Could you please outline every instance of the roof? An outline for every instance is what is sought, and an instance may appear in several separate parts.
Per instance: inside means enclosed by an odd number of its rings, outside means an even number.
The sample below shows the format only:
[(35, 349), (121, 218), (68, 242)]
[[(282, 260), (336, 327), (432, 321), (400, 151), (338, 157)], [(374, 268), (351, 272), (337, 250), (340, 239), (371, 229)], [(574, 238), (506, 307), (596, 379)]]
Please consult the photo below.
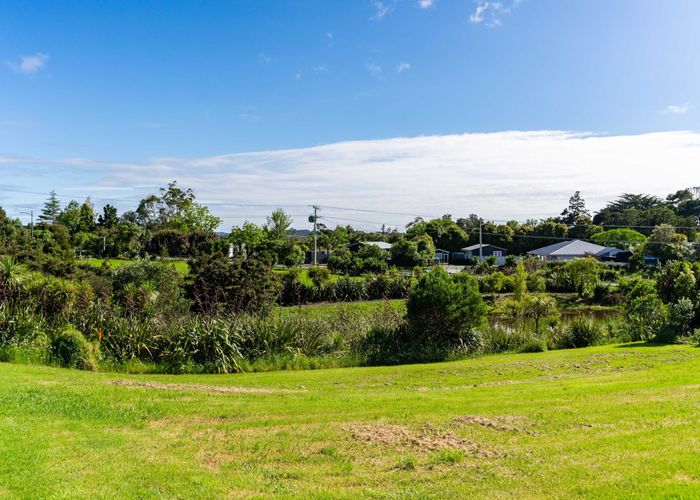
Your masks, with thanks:
[(437, 248), (435, 251), (435, 253), (445, 253), (449, 254), (450, 252), (446, 250)]
[(359, 245), (370, 245), (378, 247), (384, 250), (390, 250), (392, 246), (390, 243), (379, 241), (366, 241), (364, 242), (358, 242), (354, 244)]
[(601, 257), (614, 257), (620, 253), (624, 253), (624, 251), (620, 249), (613, 247), (605, 247), (605, 248), (596, 254), (596, 256)]
[(580, 240), (570, 240), (561, 242), (531, 251), (527, 254), (545, 256), (577, 256), (596, 255), (608, 248), (602, 246)]
[(500, 250), (506, 250), (505, 248), (499, 247), (495, 245), (490, 244), (486, 244), (480, 245), (481, 244), (476, 244), (460, 249), (463, 251), (470, 251), (479, 250), (480, 247), (486, 248), (487, 247), (491, 247)]

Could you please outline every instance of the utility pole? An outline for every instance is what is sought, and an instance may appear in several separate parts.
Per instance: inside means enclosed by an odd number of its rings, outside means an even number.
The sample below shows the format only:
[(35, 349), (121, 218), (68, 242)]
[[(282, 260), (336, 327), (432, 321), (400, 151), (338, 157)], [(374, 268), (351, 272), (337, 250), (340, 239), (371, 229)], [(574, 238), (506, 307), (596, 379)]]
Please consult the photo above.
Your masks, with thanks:
[(310, 217), (312, 223), (313, 222), (314, 247), (313, 258), (313, 263), (315, 267), (317, 264), (317, 226), (318, 212), (320, 209), (320, 207), (316, 205), (312, 205), (314, 212), (313, 216)]
[(483, 222), (481, 218), (479, 218), (479, 262), (482, 263), (483, 261), (483, 247), (482, 228), (482, 222)]
[(30, 215), (30, 230), (32, 239), (33, 239), (34, 233), (34, 223), (33, 210), (32, 210), (28, 212), (21, 212), (19, 213)]

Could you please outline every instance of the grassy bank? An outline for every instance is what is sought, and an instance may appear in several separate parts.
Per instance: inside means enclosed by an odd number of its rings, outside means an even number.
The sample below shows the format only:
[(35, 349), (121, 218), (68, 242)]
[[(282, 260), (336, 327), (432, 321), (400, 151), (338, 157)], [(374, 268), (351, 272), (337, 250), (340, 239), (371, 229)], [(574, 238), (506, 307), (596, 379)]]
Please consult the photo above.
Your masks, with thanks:
[(530, 354), (488, 356), (483, 358), (442, 364), (219, 376), (135, 376), (81, 372), (44, 367), (0, 364), (0, 495), (26, 497), (67, 496), (111, 497), (326, 496), (516, 496), (695, 496), (700, 494), (700, 457), (697, 453), (699, 423), (697, 374), (700, 369), (700, 349), (682, 346), (655, 347), (636, 344)]

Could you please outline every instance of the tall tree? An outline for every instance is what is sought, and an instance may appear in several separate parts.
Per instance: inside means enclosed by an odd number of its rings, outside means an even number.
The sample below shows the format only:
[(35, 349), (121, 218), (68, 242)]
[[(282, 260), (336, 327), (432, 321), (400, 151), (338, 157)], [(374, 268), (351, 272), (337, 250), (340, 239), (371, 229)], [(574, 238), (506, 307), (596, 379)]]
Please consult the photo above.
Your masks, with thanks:
[(590, 213), (586, 207), (585, 201), (582, 197), (580, 191), (576, 191), (569, 199), (569, 205), (561, 214), (563, 223), (571, 225), (577, 223), (582, 218), (590, 218)]
[(290, 232), (293, 219), (280, 208), (274, 210), (271, 216), (267, 217), (267, 223), (265, 227), (271, 239), (275, 240), (285, 239)]
[(47, 222), (54, 224), (57, 220), (61, 212), (61, 208), (60, 203), (54, 190), (52, 190), (38, 218), (40, 221)]
[(118, 219), (117, 210), (114, 206), (108, 204), (103, 207), (103, 212), (98, 218), (98, 225), (108, 229), (114, 227), (118, 223)]

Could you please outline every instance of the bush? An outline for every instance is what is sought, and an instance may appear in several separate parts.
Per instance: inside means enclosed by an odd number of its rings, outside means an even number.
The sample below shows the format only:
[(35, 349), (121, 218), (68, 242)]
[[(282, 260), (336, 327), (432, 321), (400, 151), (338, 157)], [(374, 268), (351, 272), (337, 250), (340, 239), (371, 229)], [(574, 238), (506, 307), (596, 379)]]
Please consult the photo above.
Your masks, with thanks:
[(82, 370), (97, 370), (97, 361), (96, 357), (97, 351), (84, 337), (82, 333), (71, 327), (67, 327), (54, 336), (51, 346), (53, 358), (57, 363), (64, 367), (81, 369)]
[(680, 298), (677, 302), (670, 305), (668, 309), (669, 313), (669, 326), (672, 328), (674, 336), (683, 336), (689, 334), (693, 329), (693, 321), (695, 317), (695, 310), (693, 302), (687, 298)]
[(662, 331), (667, 323), (667, 307), (657, 295), (655, 284), (653, 281), (640, 279), (635, 281), (627, 295), (624, 306), (627, 323), (628, 333), (631, 340), (649, 340)]
[(533, 341), (532, 335), (519, 330), (507, 327), (498, 323), (489, 327), (482, 332), (481, 339), (483, 352), (488, 354), (511, 352), (516, 352), (523, 348), (528, 343)]
[(605, 335), (605, 333), (598, 323), (588, 318), (578, 317), (573, 320), (568, 326), (570, 333), (571, 346), (576, 348), (592, 346), (601, 342)]
[(524, 353), (532, 353), (543, 352), (547, 351), (547, 344), (545, 341), (538, 339), (533, 339), (528, 341), (524, 344), (522, 346), (517, 352)]
[(407, 317), (416, 340), (423, 345), (449, 349), (461, 345), (469, 345), (475, 338), (474, 330), (482, 324), (487, 310), (478, 290), (478, 285), (475, 278), (465, 273), (461, 273), (452, 277), (442, 268), (437, 267), (421, 277), (411, 290), (407, 304)]

